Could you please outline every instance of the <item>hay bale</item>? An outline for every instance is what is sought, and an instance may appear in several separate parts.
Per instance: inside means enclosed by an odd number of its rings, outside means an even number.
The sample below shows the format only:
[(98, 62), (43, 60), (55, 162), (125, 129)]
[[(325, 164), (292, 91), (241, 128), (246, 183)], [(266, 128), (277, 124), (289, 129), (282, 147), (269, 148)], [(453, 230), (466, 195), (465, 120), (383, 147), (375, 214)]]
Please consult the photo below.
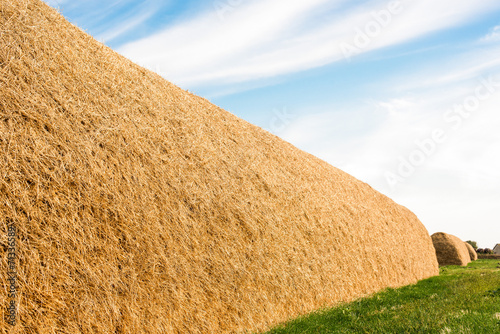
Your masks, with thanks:
[(467, 248), (470, 258), (471, 261), (476, 261), (478, 259), (478, 255), (474, 249), (469, 243), (465, 242), (465, 244)]
[(437, 232), (431, 236), (436, 252), (438, 262), (440, 266), (453, 265), (457, 265), (466, 266), (471, 260), (468, 250), (464, 242), (457, 237), (452, 235), (441, 232)]
[[(181, 89), (153, 73), (130, 62), (81, 31), (40, 0), (8, 0), (0, 4), (0, 230), (0, 244), (7, 242), (5, 219), (13, 220), (18, 232), (18, 332), (67, 333), (229, 333), (261, 330), (292, 317), (387, 288), (402, 286), (438, 274), (436, 255), (428, 232), (413, 213), (349, 175), (202, 99)], [(0, 290), (0, 305), (7, 305), (5, 289)], [(7, 266), (4, 246), (0, 248), (3, 269)], [(1, 270), (0, 285), (7, 286), (5, 270)], [(8, 324), (0, 321), (0, 332), (7, 332)]]

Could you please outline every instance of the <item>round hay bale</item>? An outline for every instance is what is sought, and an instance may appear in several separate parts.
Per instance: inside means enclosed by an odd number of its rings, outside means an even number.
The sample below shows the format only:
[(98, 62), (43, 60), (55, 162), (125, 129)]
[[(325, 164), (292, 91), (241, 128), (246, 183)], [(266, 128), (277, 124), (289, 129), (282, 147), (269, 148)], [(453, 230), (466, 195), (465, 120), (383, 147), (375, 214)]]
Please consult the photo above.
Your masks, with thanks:
[(476, 261), (478, 258), (477, 252), (474, 249), (469, 243), (465, 242), (465, 244), (468, 250), (471, 261)]
[[(261, 331), (290, 318), (392, 287), (407, 285), (439, 273), (436, 255), (428, 231), (412, 212), (344, 172), (195, 95), (181, 89), (156, 74), (138, 66), (85, 34), (40, 0), (12, 0), (0, 2), (0, 226), (4, 232), (9, 216), (17, 232), (18, 333), (212, 333), (223, 334)], [(0, 334), (12, 331), (9, 324), (0, 321)], [(7, 272), (2, 269), (0, 286), (7, 286)], [(0, 258), (7, 262), (8, 253), (0, 246)], [(7, 242), (7, 232), (0, 233), (0, 243)], [(2, 308), (8, 304), (3, 292), (0, 296)]]
[(463, 241), (457, 237), (452, 235), (441, 232), (437, 232), (431, 236), (436, 252), (438, 262), (440, 266), (455, 265), (466, 266), (471, 260), (468, 249)]

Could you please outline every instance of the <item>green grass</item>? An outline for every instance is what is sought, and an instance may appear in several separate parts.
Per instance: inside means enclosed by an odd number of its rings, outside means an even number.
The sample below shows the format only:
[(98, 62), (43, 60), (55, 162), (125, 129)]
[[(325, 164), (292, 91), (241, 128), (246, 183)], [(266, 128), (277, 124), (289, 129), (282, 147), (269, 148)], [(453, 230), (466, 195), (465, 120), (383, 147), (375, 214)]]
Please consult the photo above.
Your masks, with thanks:
[(451, 266), (441, 268), (440, 275), (421, 281), (417, 284), (396, 289), (388, 289), (368, 297), (331, 309), (322, 310), (291, 321), (266, 333), (269, 334), (314, 333), (474, 333), (485, 333), (489, 334), (500, 333), (500, 264), (498, 260), (479, 260), (469, 264), (467, 267)]

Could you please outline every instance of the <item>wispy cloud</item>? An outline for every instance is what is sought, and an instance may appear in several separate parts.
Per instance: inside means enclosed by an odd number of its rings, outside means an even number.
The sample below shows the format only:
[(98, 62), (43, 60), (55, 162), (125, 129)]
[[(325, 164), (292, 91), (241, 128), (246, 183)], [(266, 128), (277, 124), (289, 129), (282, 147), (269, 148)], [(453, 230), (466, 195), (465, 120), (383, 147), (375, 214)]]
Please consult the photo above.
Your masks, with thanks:
[(492, 42), (496, 42), (500, 41), (500, 25), (498, 25), (491, 29), (491, 32), (482, 38), (481, 39), (482, 42), (488, 42), (486, 43)]
[[(170, 27), (150, 37), (123, 45), (118, 51), (140, 64), (154, 69), (176, 83), (189, 87), (201, 85), (241, 82), (283, 75), (322, 66), (337, 61), (343, 60), (345, 55), (340, 47), (341, 43), (352, 43), (358, 30), (363, 31), (374, 18), (373, 13), (388, 9), (388, 1), (372, 1), (361, 6), (351, 6), (347, 0), (315, 0), (306, 2), (299, 0), (258, 0), (247, 2), (234, 9), (222, 21), (215, 10)], [(476, 19), (493, 8), (500, 8), (498, 1), (467, 2), (422, 0), (418, 1), (400, 0), (401, 13), (391, 18), (391, 24), (385, 27), (361, 52), (365, 52), (405, 42), (432, 32), (452, 27)]]
[(120, 25), (112, 25), (104, 30), (99, 34), (95, 36), (97, 39), (106, 43), (112, 41), (117, 38), (122, 36), (140, 25), (153, 16), (158, 8), (157, 4), (151, 2), (142, 6), (137, 10), (129, 11), (124, 17), (120, 18)]
[(130, 41), (130, 37), (127, 35), (153, 17), (159, 10), (168, 6), (171, 1), (147, 0), (140, 1), (128, 0), (110, 0), (105, 2), (98, 0), (44, 0), (47, 4), (59, 10), (75, 24), (88, 31), (97, 39), (103, 42), (108, 43), (117, 39)]
[[(222, 21), (216, 11), (206, 13), (187, 22), (181, 23), (148, 38), (124, 45), (119, 51), (141, 64), (160, 69), (161, 74), (176, 82), (191, 84), (215, 80), (242, 81), (268, 75), (264, 73), (280, 73), (293, 58), (287, 57), (276, 63), (272, 54), (291, 41), (285, 37), (292, 32), (288, 31), (315, 9), (332, 1), (316, 0), (306, 2), (299, 0), (286, 1), (274, 0), (259, 1), (244, 3), (228, 15)], [(334, 2), (340, 3), (346, 0), (335, 0)], [(279, 42), (280, 46), (274, 45)]]

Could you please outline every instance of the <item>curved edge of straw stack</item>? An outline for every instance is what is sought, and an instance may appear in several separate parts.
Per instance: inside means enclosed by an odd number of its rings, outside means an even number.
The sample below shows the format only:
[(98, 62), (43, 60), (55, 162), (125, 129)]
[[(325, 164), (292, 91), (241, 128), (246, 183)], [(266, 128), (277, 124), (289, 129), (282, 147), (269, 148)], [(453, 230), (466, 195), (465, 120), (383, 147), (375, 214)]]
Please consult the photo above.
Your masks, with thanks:
[(471, 260), (468, 249), (463, 241), (457, 237), (443, 232), (437, 232), (431, 236), (434, 246), (436, 250), (437, 259), (440, 266), (455, 265), (466, 266)]
[(469, 243), (465, 242), (465, 246), (466, 246), (469, 253), (469, 254), (471, 261), (476, 261), (478, 258), (477, 252), (475, 250)]

